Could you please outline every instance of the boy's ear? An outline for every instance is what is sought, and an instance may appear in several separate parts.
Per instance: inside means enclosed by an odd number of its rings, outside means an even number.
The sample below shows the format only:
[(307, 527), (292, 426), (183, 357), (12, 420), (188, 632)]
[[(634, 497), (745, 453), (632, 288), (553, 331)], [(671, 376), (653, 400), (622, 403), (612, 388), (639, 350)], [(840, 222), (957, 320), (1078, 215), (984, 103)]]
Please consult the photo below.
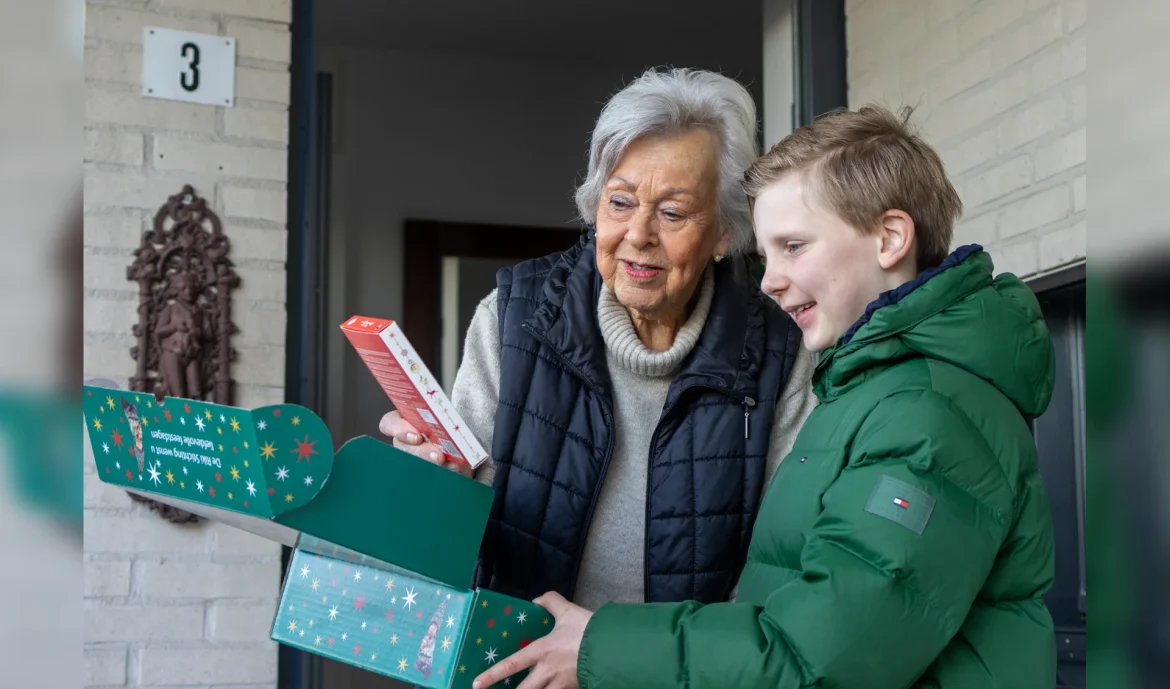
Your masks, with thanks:
[(914, 253), (915, 225), (913, 219), (905, 212), (894, 208), (885, 212), (879, 220), (879, 233), (881, 241), (879, 252), (879, 263), (884, 270), (891, 270), (901, 266), (908, 266), (913, 267), (914, 259)]

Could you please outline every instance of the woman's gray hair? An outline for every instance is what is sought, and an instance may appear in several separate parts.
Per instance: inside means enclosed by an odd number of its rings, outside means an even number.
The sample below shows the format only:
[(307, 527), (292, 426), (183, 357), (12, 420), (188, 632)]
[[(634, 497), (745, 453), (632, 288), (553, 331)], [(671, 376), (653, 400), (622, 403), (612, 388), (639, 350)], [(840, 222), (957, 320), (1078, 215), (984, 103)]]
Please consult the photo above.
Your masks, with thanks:
[(717, 202), (719, 225), (729, 241), (728, 254), (748, 253), (755, 245), (748, 201), (740, 183), (743, 173), (758, 155), (756, 140), (757, 129), (755, 104), (748, 91), (738, 82), (714, 72), (690, 69), (651, 69), (613, 96), (603, 108), (592, 135), (587, 175), (574, 194), (580, 216), (590, 227), (595, 225), (603, 188), (627, 147), (642, 137), (675, 133), (697, 128), (707, 128), (719, 137), (721, 144)]

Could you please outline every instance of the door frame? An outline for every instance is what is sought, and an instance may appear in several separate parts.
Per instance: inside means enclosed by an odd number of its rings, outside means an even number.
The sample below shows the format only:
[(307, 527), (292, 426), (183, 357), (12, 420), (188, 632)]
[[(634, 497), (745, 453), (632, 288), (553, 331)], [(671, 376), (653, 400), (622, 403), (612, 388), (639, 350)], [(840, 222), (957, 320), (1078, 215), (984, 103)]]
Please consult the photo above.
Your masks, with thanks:
[(432, 372), (440, 370), (442, 321), (441, 317), (442, 261), (444, 256), (456, 256), (466, 258), (513, 258), (540, 257), (566, 250), (579, 241), (584, 231), (576, 226), (559, 228), (450, 222), (435, 220), (409, 219), (404, 221), (403, 268), (404, 301), (401, 328), (427, 366)]

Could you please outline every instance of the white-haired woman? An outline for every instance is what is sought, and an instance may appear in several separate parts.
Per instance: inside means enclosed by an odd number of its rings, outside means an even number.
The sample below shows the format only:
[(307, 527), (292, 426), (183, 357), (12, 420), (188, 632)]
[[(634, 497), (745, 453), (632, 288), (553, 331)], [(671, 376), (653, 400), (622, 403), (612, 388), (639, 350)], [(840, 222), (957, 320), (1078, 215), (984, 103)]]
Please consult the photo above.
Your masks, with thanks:
[[(493, 458), (476, 478), (494, 485), (495, 497), (476, 584), (527, 599), (552, 591), (590, 611), (609, 601), (721, 601), (733, 596), (763, 490), (815, 401), (809, 386), (814, 360), (800, 345), (800, 329), (754, 284), (747, 255), (754, 245), (749, 209), (738, 180), (757, 154), (755, 106), (748, 92), (735, 81), (709, 71), (650, 70), (611, 98), (602, 111), (592, 136), (587, 176), (576, 192), (578, 211), (591, 229), (574, 249), (499, 271), (497, 287), (476, 309), (453, 391), (453, 402)], [(437, 448), (420, 441), (417, 432), (392, 411), (381, 424), (399, 447), (440, 462)]]

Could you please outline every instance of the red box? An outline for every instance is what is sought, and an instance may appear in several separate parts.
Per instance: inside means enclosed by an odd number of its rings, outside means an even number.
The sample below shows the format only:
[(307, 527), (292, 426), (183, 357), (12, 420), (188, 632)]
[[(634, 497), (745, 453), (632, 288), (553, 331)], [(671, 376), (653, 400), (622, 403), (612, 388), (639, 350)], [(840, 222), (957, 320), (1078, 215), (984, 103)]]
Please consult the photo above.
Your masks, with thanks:
[(426, 440), (441, 449), (449, 460), (461, 462), (475, 469), (487, 459), (487, 452), (469, 430), (436, 379), (424, 364), (397, 324), (390, 320), (353, 316), (340, 327), (403, 418), (419, 430)]

